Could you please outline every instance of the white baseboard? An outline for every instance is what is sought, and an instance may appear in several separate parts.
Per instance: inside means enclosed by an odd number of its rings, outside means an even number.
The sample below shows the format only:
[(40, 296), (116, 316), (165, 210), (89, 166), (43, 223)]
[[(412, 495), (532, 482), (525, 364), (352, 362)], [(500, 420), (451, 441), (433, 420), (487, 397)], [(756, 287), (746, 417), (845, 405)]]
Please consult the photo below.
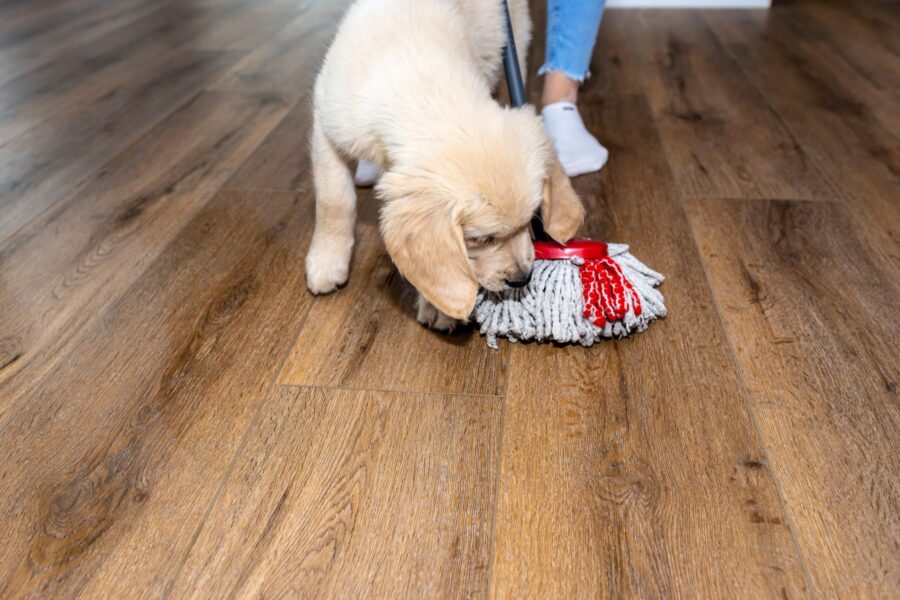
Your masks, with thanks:
[(610, 8), (769, 8), (771, 5), (771, 0), (607, 0), (606, 6)]

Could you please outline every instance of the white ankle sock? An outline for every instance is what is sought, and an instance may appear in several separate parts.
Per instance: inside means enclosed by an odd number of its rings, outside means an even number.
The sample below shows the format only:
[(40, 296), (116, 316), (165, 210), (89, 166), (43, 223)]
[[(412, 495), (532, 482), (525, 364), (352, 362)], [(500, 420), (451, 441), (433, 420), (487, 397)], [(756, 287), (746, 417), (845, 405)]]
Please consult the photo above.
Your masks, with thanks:
[(545, 106), (541, 112), (545, 128), (553, 142), (561, 165), (570, 177), (600, 170), (606, 164), (608, 157), (608, 152), (586, 128), (575, 105), (568, 102), (558, 102)]
[(358, 163), (354, 178), (354, 181), (357, 186), (364, 187), (369, 187), (375, 184), (382, 172), (380, 166), (365, 160), (360, 160)]

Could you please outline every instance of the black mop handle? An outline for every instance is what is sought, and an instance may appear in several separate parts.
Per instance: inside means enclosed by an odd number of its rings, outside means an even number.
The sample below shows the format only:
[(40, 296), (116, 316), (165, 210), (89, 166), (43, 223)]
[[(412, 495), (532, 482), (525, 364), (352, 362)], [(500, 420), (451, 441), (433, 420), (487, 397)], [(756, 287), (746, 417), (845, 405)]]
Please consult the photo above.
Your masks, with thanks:
[(526, 104), (527, 100), (517, 55), (517, 51), (507, 2), (504, 0), (503, 4), (505, 19), (507, 43), (504, 49), (503, 63), (508, 86), (510, 100), (512, 107), (520, 107)]
[[(513, 107), (520, 107), (526, 104), (526, 94), (521, 74), (508, 5), (506, 0), (503, 3), (506, 28), (507, 43), (504, 49), (503, 62), (508, 87), (510, 102)], [(539, 211), (532, 219), (532, 227), (535, 239), (547, 241), (549, 237), (544, 230)]]

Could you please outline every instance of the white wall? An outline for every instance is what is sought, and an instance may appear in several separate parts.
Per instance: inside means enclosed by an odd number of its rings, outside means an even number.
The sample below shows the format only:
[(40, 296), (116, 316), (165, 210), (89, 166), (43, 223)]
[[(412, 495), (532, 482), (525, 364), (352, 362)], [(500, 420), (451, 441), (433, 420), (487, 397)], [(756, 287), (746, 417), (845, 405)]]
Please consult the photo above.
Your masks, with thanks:
[(768, 8), (771, 4), (771, 0), (607, 0), (606, 7), (617, 8), (727, 8)]

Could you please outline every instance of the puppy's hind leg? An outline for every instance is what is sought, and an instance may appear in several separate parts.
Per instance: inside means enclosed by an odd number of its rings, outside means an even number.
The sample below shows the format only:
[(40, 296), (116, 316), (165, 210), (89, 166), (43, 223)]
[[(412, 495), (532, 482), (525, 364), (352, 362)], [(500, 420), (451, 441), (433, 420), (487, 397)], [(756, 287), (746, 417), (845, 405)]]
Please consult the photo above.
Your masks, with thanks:
[(356, 195), (352, 173), (347, 164), (321, 130), (320, 126), (314, 123), (311, 144), (311, 150), (316, 200), (315, 226), (311, 245), (306, 258), (306, 276), (308, 289), (315, 294), (324, 294), (332, 292), (347, 281), (350, 261), (354, 242), (354, 229), (356, 217)]
[(461, 322), (443, 313), (426, 300), (424, 296), (419, 293), (417, 299), (416, 305), (417, 313), (417, 321), (421, 324), (435, 330), (447, 333), (451, 333)]

